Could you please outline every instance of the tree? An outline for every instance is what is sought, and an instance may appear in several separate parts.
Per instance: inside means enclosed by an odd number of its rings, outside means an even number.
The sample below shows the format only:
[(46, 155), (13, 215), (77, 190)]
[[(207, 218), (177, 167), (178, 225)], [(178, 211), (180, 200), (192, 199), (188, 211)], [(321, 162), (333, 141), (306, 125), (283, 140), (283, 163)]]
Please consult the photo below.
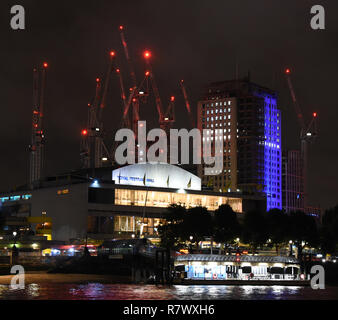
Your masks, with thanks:
[(328, 253), (334, 254), (338, 252), (338, 205), (334, 206), (336, 207), (326, 210), (322, 219), (322, 224), (320, 232), (320, 239), (321, 247), (325, 254)]
[(180, 205), (173, 204), (167, 208), (167, 210), (164, 216), (166, 223), (160, 226), (158, 230), (159, 231), (159, 235), (161, 239), (161, 246), (166, 248), (173, 249), (179, 247), (181, 242), (182, 232), (182, 226), (183, 220), (186, 214), (186, 208)]
[(301, 257), (304, 245), (302, 245), (302, 242), (307, 243), (311, 246), (314, 247), (318, 246), (319, 242), (319, 234), (316, 222), (312, 216), (307, 215), (301, 211), (297, 211), (295, 212), (291, 212), (288, 219), (288, 235), (290, 239), (294, 241), (298, 248), (298, 253)]
[(214, 236), (214, 240), (217, 242), (231, 244), (234, 242), (234, 239), (240, 236), (240, 226), (236, 214), (233, 210), (230, 205), (226, 204), (222, 205), (215, 211), (213, 232)]
[(279, 254), (279, 249), (282, 244), (287, 242), (290, 240), (288, 236), (288, 217), (286, 213), (279, 209), (272, 209), (267, 212), (266, 219), (268, 236), (271, 240), (271, 243), (275, 246), (277, 255)]
[(265, 218), (266, 212), (263, 213), (257, 210), (249, 211), (245, 214), (243, 223), (242, 238), (245, 243), (249, 243), (253, 251), (255, 251), (259, 245), (265, 244), (268, 238), (266, 221), (267, 223), (266, 216)]
[(195, 243), (198, 248), (198, 243), (204, 239), (204, 237), (212, 235), (212, 220), (211, 215), (205, 207), (199, 207), (189, 208), (183, 220), (182, 225), (182, 239), (187, 241), (192, 236)]

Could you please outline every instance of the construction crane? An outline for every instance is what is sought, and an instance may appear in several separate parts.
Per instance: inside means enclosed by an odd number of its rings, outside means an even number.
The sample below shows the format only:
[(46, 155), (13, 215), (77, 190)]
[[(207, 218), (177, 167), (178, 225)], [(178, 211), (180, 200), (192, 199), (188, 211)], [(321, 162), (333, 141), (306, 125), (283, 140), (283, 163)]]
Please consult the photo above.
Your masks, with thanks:
[(93, 168), (101, 166), (101, 162), (100, 157), (102, 153), (100, 153), (101, 149), (101, 143), (99, 133), (100, 129), (98, 125), (97, 116), (97, 107), (99, 103), (100, 94), (101, 88), (101, 82), (99, 78), (96, 78), (96, 86), (95, 95), (93, 103), (88, 103), (88, 111), (87, 124), (86, 128), (81, 131), (81, 147), (80, 151), (81, 163), (83, 168)]
[(190, 124), (193, 129), (195, 126), (195, 122), (193, 118), (193, 116), (191, 112), (191, 109), (188, 97), (184, 83), (184, 80), (180, 80), (180, 86), (184, 97), (186, 108), (188, 112)]
[(30, 157), (30, 173), (29, 180), (30, 188), (33, 189), (35, 184), (42, 178), (45, 165), (44, 144), (45, 146), (44, 116), (45, 112), (44, 107), (44, 96), (46, 77), (46, 71), (48, 67), (47, 62), (44, 62), (41, 67), (35, 68), (33, 70), (33, 99), (32, 122), (32, 129), (31, 144), (29, 145)]
[(155, 98), (155, 102), (159, 118), (159, 124), (160, 128), (164, 130), (167, 134), (168, 135), (170, 129), (173, 125), (175, 121), (175, 113), (174, 109), (175, 97), (171, 96), (169, 104), (165, 112), (163, 111), (163, 107), (161, 99), (157, 85), (155, 79), (151, 64), (150, 63), (151, 53), (149, 50), (145, 50), (143, 55), (146, 61), (147, 65), (149, 69), (149, 74)]
[(110, 51), (110, 60), (106, 74), (102, 95), (101, 94), (101, 82), (100, 78), (96, 78), (96, 88), (95, 97), (93, 103), (88, 105), (89, 108), (88, 113), (88, 118), (87, 128), (81, 131), (81, 141), (80, 152), (81, 164), (83, 168), (97, 168), (102, 167), (104, 163), (111, 163), (111, 155), (103, 140), (104, 136), (102, 113), (106, 105), (106, 98), (112, 71), (113, 71), (113, 63), (115, 56), (115, 51)]
[(303, 114), (296, 97), (292, 84), (290, 76), (291, 71), (288, 67), (285, 71), (286, 77), (292, 100), (296, 113), (299, 124), (301, 129), (300, 133), (301, 147), (302, 169), (303, 184), (304, 202), (304, 210), (307, 206), (307, 177), (308, 155), (308, 145), (314, 141), (318, 135), (316, 122), (317, 114), (316, 112), (313, 112), (311, 120), (307, 126), (304, 119)]
[[(136, 139), (137, 139), (138, 125), (139, 118), (140, 98), (139, 93), (137, 90), (138, 86), (137, 85), (137, 81), (136, 76), (131, 58), (129, 52), (127, 43), (125, 38), (124, 31), (124, 26), (120, 25), (119, 27), (121, 40), (123, 46), (129, 69), (131, 79), (132, 83), (132, 88), (130, 91), (130, 95), (132, 95), (131, 102), (133, 107), (132, 110), (132, 129), (134, 133)], [(128, 116), (124, 113), (124, 117)], [(129, 109), (129, 105), (127, 110), (128, 111)]]

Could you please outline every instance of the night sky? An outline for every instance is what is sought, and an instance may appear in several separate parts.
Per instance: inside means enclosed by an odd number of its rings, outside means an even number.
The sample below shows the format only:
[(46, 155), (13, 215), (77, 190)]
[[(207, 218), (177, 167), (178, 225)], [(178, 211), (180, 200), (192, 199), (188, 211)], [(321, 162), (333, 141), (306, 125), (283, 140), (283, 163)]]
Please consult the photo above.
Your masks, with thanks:
[[(49, 62), (46, 93), (46, 130), (47, 174), (51, 175), (79, 168), (80, 131), (86, 125), (87, 103), (92, 100), (95, 90), (95, 78), (104, 76), (107, 67), (109, 50), (116, 50), (118, 63), (128, 87), (128, 71), (117, 27), (122, 23), (126, 29), (126, 36), (139, 81), (146, 67), (141, 55), (145, 48), (153, 52), (152, 65), (164, 106), (173, 93), (176, 97), (176, 128), (186, 127), (188, 117), (179, 85), (179, 80), (184, 78), (192, 107), (195, 111), (202, 86), (213, 81), (231, 80), (235, 75), (236, 58), (238, 60), (240, 76), (245, 76), (250, 69), (252, 81), (279, 91), (279, 103), (283, 116), (283, 148), (299, 148), (299, 128), (283, 72), (285, 66), (293, 70), (292, 79), (296, 94), (307, 122), (313, 111), (318, 112), (318, 138), (309, 150), (309, 202), (325, 209), (338, 203), (338, 108), (337, 104), (338, 80), (338, 2), (334, 0), (329, 1), (259, 0), (226, 0), (132, 1), (128, 0), (118, 1), (99, 0), (95, 1), (59, 0), (10, 1), (2, 0), (0, 6), (0, 95), (1, 101), (0, 150), (0, 190), (4, 191), (26, 182), (28, 177), (28, 148), (31, 132), (32, 88), (32, 67), (45, 61)], [(121, 121), (122, 113), (118, 80), (114, 76), (109, 89), (107, 107), (104, 111), (105, 128), (111, 136)], [(10, 27), (10, 7), (16, 4), (24, 5), (26, 12), (26, 30), (13, 31)], [(326, 15), (326, 30), (315, 31), (310, 28), (310, 7), (316, 4), (324, 5)], [(154, 102), (150, 101), (141, 111), (141, 117), (154, 126), (158, 118)]]

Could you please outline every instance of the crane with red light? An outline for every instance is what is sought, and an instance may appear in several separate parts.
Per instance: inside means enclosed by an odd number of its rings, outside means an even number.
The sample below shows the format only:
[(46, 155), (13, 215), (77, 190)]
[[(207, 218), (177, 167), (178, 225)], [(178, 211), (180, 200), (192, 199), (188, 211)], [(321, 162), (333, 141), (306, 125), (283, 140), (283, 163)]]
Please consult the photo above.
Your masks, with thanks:
[(32, 190), (36, 184), (43, 176), (43, 172), (45, 165), (44, 144), (45, 146), (44, 116), (45, 112), (44, 107), (44, 97), (46, 78), (46, 73), (48, 66), (47, 62), (44, 62), (41, 67), (33, 68), (33, 99), (32, 122), (32, 127), (31, 144), (29, 145), (30, 157), (30, 168), (29, 185)]
[(159, 122), (160, 128), (164, 130), (167, 134), (168, 135), (170, 129), (175, 121), (175, 112), (174, 108), (175, 98), (176, 97), (172, 96), (170, 98), (169, 104), (165, 112), (164, 112), (162, 103), (158, 88), (155, 79), (153, 71), (150, 63), (150, 59), (152, 55), (150, 51), (149, 50), (145, 50), (143, 54), (144, 57), (146, 62), (149, 69), (149, 75), (153, 90), (155, 98), (155, 102), (159, 118)]
[(193, 116), (191, 112), (191, 109), (188, 97), (184, 83), (184, 80), (180, 80), (180, 86), (184, 97), (186, 108), (188, 112), (191, 127), (194, 128), (195, 126), (195, 122)]
[(290, 92), (293, 104), (301, 130), (300, 133), (301, 147), (302, 169), (303, 184), (304, 202), (304, 210), (307, 206), (307, 177), (308, 155), (308, 145), (314, 141), (318, 136), (316, 120), (317, 116), (317, 112), (313, 112), (311, 121), (306, 125), (301, 109), (297, 100), (291, 80), (290, 76), (291, 72), (290, 68), (285, 69), (285, 74)]
[(110, 79), (113, 68), (113, 61), (115, 57), (115, 51), (110, 51), (110, 59), (101, 97), (101, 82), (100, 78), (96, 78), (96, 88), (95, 97), (93, 103), (88, 105), (87, 128), (81, 131), (80, 160), (83, 168), (97, 168), (102, 167), (104, 163), (111, 163), (111, 156), (104, 142), (104, 135), (102, 114), (106, 104), (106, 98)]
[[(142, 85), (138, 86), (137, 81), (136, 74), (134, 70), (133, 64), (130, 56), (124, 32), (124, 26), (120, 25), (119, 28), (121, 40), (123, 46), (126, 59), (128, 64), (132, 87), (130, 91), (129, 99), (133, 107), (132, 110), (132, 129), (135, 135), (136, 140), (137, 138), (138, 126), (138, 122), (140, 118), (139, 115), (140, 102), (145, 102), (147, 95), (148, 91), (141, 91)], [(131, 106), (127, 103), (124, 110), (124, 119), (128, 116), (129, 107)]]

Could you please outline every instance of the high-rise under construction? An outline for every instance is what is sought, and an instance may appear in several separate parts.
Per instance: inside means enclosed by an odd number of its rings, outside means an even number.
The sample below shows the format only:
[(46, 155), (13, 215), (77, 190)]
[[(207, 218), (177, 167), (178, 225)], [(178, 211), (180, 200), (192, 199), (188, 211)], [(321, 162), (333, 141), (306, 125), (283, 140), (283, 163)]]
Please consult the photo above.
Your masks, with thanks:
[(273, 90), (254, 84), (248, 77), (243, 79), (218, 82), (212, 83), (206, 87), (198, 103), (197, 118), (198, 128), (201, 130), (205, 129), (210, 132), (211, 148), (214, 149), (213, 136), (223, 134), (223, 166), (222, 173), (212, 176), (204, 175), (203, 164), (199, 166), (198, 173), (204, 185), (209, 186), (218, 191), (241, 191), (247, 193), (265, 192), (267, 199), (267, 210), (274, 208), (282, 209), (282, 169), (281, 130), (281, 113), (277, 105), (277, 93)]

